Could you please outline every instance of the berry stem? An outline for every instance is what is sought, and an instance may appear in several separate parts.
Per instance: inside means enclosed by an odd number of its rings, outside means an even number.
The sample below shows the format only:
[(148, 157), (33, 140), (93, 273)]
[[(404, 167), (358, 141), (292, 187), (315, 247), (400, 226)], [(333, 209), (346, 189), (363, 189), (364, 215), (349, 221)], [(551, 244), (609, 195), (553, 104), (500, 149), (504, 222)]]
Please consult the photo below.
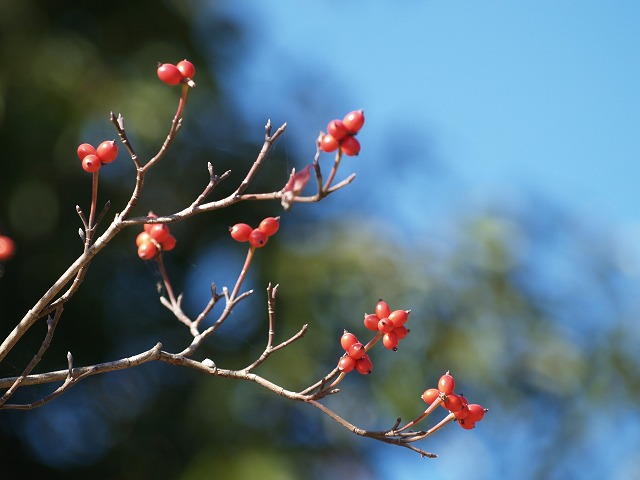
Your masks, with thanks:
[(442, 402), (443, 400), (442, 396), (439, 396), (422, 414), (415, 419), (395, 431), (396, 432), (401, 432), (407, 429), (420, 422), (433, 412)]
[(346, 373), (345, 372), (341, 372), (334, 382), (333, 382), (328, 386), (325, 388), (328, 390), (330, 390), (334, 388), (343, 380), (346, 375)]
[(88, 222), (86, 230), (85, 241), (85, 251), (92, 245), (93, 241), (93, 234), (95, 230), (95, 220), (97, 204), (98, 189), (99, 177), (99, 171), (95, 171), (92, 176), (92, 191), (91, 198), (90, 213)]
[(182, 87), (181, 94), (178, 106), (175, 117), (175, 121), (179, 120), (181, 118), (184, 107), (186, 103), (187, 94), (188, 94), (190, 88), (188, 84), (183, 82)]
[(145, 172), (154, 166), (153, 165), (162, 158), (167, 151), (170, 145), (173, 141), (182, 123), (182, 113), (185, 105), (189, 87), (187, 84), (182, 84), (182, 90), (177, 110), (172, 122), (170, 130), (165, 140), (158, 153), (145, 164), (145, 165), (138, 169), (138, 177), (136, 180), (136, 186), (142, 185)]
[(342, 154), (342, 150), (338, 149), (332, 169), (329, 174), (329, 176), (323, 188), (323, 192), (326, 192), (330, 187), (334, 179), (341, 161)]
[(255, 247), (251, 246), (248, 251), (246, 259), (241, 272), (237, 280), (233, 290), (230, 297), (230, 300), (234, 300), (239, 291), (248, 271), (255, 251)]
[(173, 291), (163, 260), (162, 253), (159, 253), (155, 258), (159, 268), (165, 287), (168, 296), (172, 306), (175, 306), (177, 303), (177, 301)]
[(412, 438), (409, 441), (413, 442), (421, 440), (431, 435), (441, 429), (446, 425), (451, 422), (455, 420), (455, 413), (451, 412), (437, 424), (422, 434), (416, 436)]
[(365, 346), (365, 352), (366, 352), (371, 348), (383, 337), (384, 333), (382, 332), (378, 332)]

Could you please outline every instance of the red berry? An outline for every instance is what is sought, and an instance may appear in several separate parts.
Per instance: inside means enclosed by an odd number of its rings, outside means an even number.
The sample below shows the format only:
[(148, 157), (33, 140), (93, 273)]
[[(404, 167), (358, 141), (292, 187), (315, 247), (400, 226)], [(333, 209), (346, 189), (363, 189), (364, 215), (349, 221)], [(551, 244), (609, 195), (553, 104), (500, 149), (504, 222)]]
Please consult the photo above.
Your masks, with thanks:
[(150, 241), (151, 237), (148, 232), (144, 231), (140, 233), (139, 233), (136, 238), (136, 246), (138, 246), (139, 247), (142, 243)]
[(89, 154), (84, 157), (82, 161), (82, 168), (86, 171), (90, 173), (95, 173), (100, 169), (101, 163), (99, 158), (97, 155)]
[(455, 418), (458, 420), (462, 420), (467, 419), (470, 413), (468, 406), (463, 403), (463, 405), (460, 411), (455, 412)]
[(485, 411), (483, 407), (481, 405), (477, 404), (470, 404), (469, 406), (468, 404), (469, 413), (468, 420), (469, 420), (475, 423), (475, 422), (480, 421), (484, 417)]
[(438, 389), (446, 395), (452, 394), (455, 388), (455, 382), (453, 378), (448, 372), (442, 376), (439, 380), (438, 385)]
[(423, 401), (429, 405), (430, 405), (438, 398), (440, 393), (438, 389), (432, 388), (431, 388), (424, 391), (421, 397)]
[(395, 310), (388, 316), (389, 320), (393, 323), (395, 328), (403, 326), (406, 322), (408, 318), (408, 311), (404, 310)]
[(351, 346), (359, 342), (356, 336), (352, 333), (345, 331), (342, 337), (341, 338), (341, 345), (345, 352), (348, 351)]
[(365, 347), (362, 343), (358, 342), (352, 345), (351, 345), (347, 352), (348, 355), (353, 358), (357, 360), (363, 357), (366, 353)]
[(383, 344), (387, 349), (396, 351), (398, 346), (399, 340), (397, 336), (394, 332), (395, 331), (390, 331), (392, 332), (385, 333), (383, 337)]
[(378, 329), (380, 332), (387, 333), (392, 332), (394, 328), (393, 324), (386, 318), (379, 320), (378, 325)]
[(186, 59), (181, 61), (176, 65), (177, 68), (185, 78), (193, 78), (195, 74), (195, 68), (193, 64), (187, 60)]
[(244, 242), (248, 241), (253, 229), (251, 226), (245, 223), (238, 223), (229, 229), (230, 231), (231, 237), (235, 240), (239, 242)]
[(393, 332), (397, 335), (399, 341), (403, 339), (408, 335), (409, 331), (405, 326), (402, 326), (394, 328)]
[(166, 63), (158, 65), (157, 74), (161, 81), (169, 85), (177, 85), (181, 83), (183, 79), (183, 75), (179, 69), (175, 65)]
[(170, 235), (170, 231), (169, 227), (165, 224), (161, 224), (153, 224), (150, 229), (147, 230), (147, 232), (156, 242), (161, 243)]
[(356, 366), (357, 360), (347, 355), (344, 355), (339, 361), (338, 366), (339, 370), (345, 373), (347, 373), (353, 370)]
[(365, 354), (364, 356), (356, 361), (355, 367), (358, 372), (362, 374), (370, 374), (372, 371), (373, 366), (368, 355)]
[(320, 148), (325, 152), (330, 153), (338, 149), (339, 145), (339, 141), (336, 138), (329, 134), (324, 134), (320, 142)]
[(462, 419), (458, 420), (459, 425), (464, 429), (470, 430), (471, 429), (475, 428), (475, 422), (471, 421), (467, 418), (468, 419)]
[(12, 258), (15, 253), (15, 244), (13, 240), (9, 237), (4, 235), (0, 235), (0, 261), (4, 262)]
[(442, 403), (443, 407), (454, 413), (460, 411), (463, 407), (463, 403), (459, 396), (455, 394), (451, 393), (452, 394), (447, 394), (444, 398)]
[(270, 236), (274, 235), (278, 231), (279, 227), (279, 217), (268, 217), (263, 219), (259, 225), (259, 230), (266, 234), (264, 235)]
[(268, 242), (268, 237), (265, 233), (260, 230), (256, 228), (257, 229), (253, 229), (249, 236), (249, 242), (252, 247), (259, 248), (263, 247)]
[(87, 143), (83, 143), (78, 146), (77, 150), (77, 154), (80, 160), (82, 160), (88, 155), (93, 154), (91, 155), (95, 155), (97, 154), (96, 150), (92, 145)]
[(102, 142), (96, 149), (96, 155), (100, 158), (101, 162), (105, 164), (110, 163), (115, 160), (118, 154), (118, 148), (116, 144), (115, 140), (111, 140)]
[(161, 247), (163, 251), (169, 251), (175, 248), (177, 241), (175, 237), (173, 235), (169, 234), (164, 240), (160, 242)]
[(351, 136), (347, 136), (341, 141), (340, 146), (341, 149), (344, 154), (350, 156), (354, 156), (358, 155), (361, 149), (360, 143), (355, 137)]
[(362, 127), (365, 121), (364, 116), (363, 110), (357, 110), (349, 113), (343, 118), (343, 123), (350, 134), (356, 134)]
[(158, 248), (154, 242), (148, 241), (150, 242), (144, 242), (139, 245), (138, 250), (138, 255), (141, 259), (145, 260), (149, 260), (155, 257), (158, 253)]
[(349, 133), (347, 129), (342, 121), (337, 119), (331, 121), (327, 126), (327, 130), (328, 134), (335, 138), (338, 142), (345, 138)]
[(377, 314), (378, 319), (388, 318), (391, 312), (391, 311), (387, 303), (380, 299), (376, 305), (375, 310), (376, 316)]
[(374, 331), (378, 331), (378, 324), (379, 320), (376, 314), (365, 314), (364, 320), (364, 324), (367, 329)]

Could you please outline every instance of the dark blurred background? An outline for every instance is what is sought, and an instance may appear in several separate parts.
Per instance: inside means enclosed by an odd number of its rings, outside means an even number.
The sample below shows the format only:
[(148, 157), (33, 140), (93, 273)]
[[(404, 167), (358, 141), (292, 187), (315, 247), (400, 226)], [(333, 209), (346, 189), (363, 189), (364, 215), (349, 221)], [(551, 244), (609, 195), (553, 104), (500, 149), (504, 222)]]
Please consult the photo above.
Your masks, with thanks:
[[(278, 334), (283, 339), (309, 322), (308, 336), (260, 366), (259, 373), (291, 390), (303, 388), (334, 367), (341, 352), (338, 341), (344, 327), (365, 337), (362, 316), (381, 296), (395, 308), (411, 309), (411, 333), (395, 354), (378, 347), (372, 354), (374, 374), (366, 378), (353, 374), (342, 383), (342, 393), (326, 403), (362, 428), (387, 429), (397, 417), (414, 418), (424, 407), (419, 395), (449, 369), (466, 397), (491, 409), (475, 430), (468, 432), (452, 425), (420, 445), (441, 458), (424, 461), (412, 452), (354, 436), (309, 406), (293, 404), (254, 385), (209, 377), (168, 365), (150, 365), (85, 380), (59, 399), (34, 411), (1, 411), (0, 465), (24, 478), (105, 479), (177, 478), (276, 479), (317, 478), (427, 478), (640, 478), (637, 396), (640, 392), (637, 280), (624, 269), (602, 228), (536, 191), (524, 192), (517, 202), (506, 202), (498, 195), (480, 204), (465, 200), (463, 188), (455, 193), (457, 207), (431, 231), (416, 231), (396, 220), (408, 214), (379, 211), (372, 197), (402, 198), (405, 187), (437, 190), (436, 183), (456, 184), (427, 136), (411, 142), (390, 134), (383, 152), (366, 150), (368, 121), (362, 135), (363, 153), (343, 163), (340, 179), (356, 170), (356, 184), (316, 205), (300, 204), (284, 213), (277, 202), (255, 202), (196, 217), (171, 227), (179, 246), (165, 259), (176, 291), (184, 291), (186, 312), (196, 315), (207, 302), (210, 283), (232, 287), (246, 251), (228, 237), (228, 226), (240, 221), (255, 224), (266, 215), (282, 215), (282, 230), (258, 253), (246, 286), (256, 291), (195, 357), (212, 357), (221, 368), (241, 368), (262, 353), (266, 335), (266, 284), (279, 283)], [(257, 105), (250, 116), (231, 74), (239, 69), (251, 70), (256, 51), (268, 56), (270, 45), (238, 18), (253, 16), (250, 10), (237, 13), (229, 2), (20, 1), (0, 2), (0, 232), (13, 238), (19, 248), (0, 276), (0, 327), (4, 336), (81, 252), (75, 204), (88, 211), (91, 183), (74, 153), (78, 143), (116, 138), (108, 112), (121, 113), (138, 156), (150, 158), (166, 136), (180, 91), (157, 80), (156, 64), (189, 58), (196, 66), (197, 87), (189, 95), (183, 127), (168, 155), (149, 175), (136, 213), (170, 214), (191, 203), (208, 181), (206, 162), (233, 175), (214, 193), (218, 198), (233, 189), (257, 156), (267, 119), (291, 124), (251, 188), (256, 192), (281, 189), (292, 167), (301, 168), (313, 159), (315, 137), (328, 121), (356, 108), (339, 73), (281, 61), (283, 87), (275, 93), (265, 87), (265, 104), (282, 104), (282, 110), (268, 111)], [(161, 342), (167, 351), (179, 351), (191, 341), (188, 332), (157, 301), (157, 268), (136, 258), (134, 243), (137, 230), (128, 229), (116, 238), (94, 261), (81, 290), (67, 306), (52, 345), (37, 371), (66, 368), (66, 351), (72, 351), (77, 366), (128, 357)], [(99, 202), (112, 201), (107, 220), (126, 203), (134, 183), (134, 167), (122, 149), (118, 160), (101, 171)], [(16, 375), (39, 346), (45, 329), (42, 324), (25, 337), (0, 367), (1, 376)], [(22, 390), (15, 399), (30, 402), (49, 392), (48, 387)], [(375, 170), (381, 156), (393, 157), (392, 172)], [(414, 203), (406, 211), (433, 208)], [(261, 85), (260, 69), (252, 80)]]

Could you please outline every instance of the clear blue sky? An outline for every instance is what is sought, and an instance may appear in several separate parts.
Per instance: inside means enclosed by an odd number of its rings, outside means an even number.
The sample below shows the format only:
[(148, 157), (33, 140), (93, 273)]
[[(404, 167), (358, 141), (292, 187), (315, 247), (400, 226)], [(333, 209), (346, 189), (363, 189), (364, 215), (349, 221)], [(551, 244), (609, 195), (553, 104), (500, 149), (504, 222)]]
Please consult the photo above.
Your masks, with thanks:
[[(247, 53), (229, 77), (229, 85), (258, 137), (266, 118), (289, 123), (286, 144), (293, 166), (301, 166), (313, 159), (314, 140), (327, 121), (356, 108), (364, 108), (368, 121), (359, 137), (363, 146), (360, 157), (346, 161), (344, 174), (355, 171), (359, 178), (346, 195), (366, 195), (367, 204), (407, 229), (427, 228), (453, 210), (478, 207), (491, 202), (522, 202), (530, 191), (542, 196), (635, 250), (634, 257), (640, 256), (640, 1), (547, 0), (525, 1), (340, 1), (306, 2), (283, 0), (264, 2), (241, 0), (220, 6), (248, 27)], [(517, 478), (518, 471), (505, 472), (483, 434), (460, 436), (458, 431), (435, 443), (443, 458), (426, 471), (441, 478)], [(537, 433), (522, 426), (500, 454), (515, 456), (510, 468), (520, 469), (529, 456), (527, 443)], [(385, 454), (379, 468), (399, 478), (419, 478), (401, 469), (401, 465), (415, 473), (418, 462), (406, 453)], [(605, 448), (608, 435), (594, 435), (594, 445), (602, 457), (600, 474), (615, 478), (616, 453)], [(467, 461), (459, 462), (461, 448)]]

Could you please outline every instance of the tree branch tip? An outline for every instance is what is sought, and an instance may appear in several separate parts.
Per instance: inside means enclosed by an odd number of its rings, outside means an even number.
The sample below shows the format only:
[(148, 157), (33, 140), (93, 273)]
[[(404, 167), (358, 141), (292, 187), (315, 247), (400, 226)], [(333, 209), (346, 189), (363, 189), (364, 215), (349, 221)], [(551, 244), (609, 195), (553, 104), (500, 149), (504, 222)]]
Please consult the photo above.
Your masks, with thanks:
[(68, 373), (68, 377), (71, 377), (73, 369), (73, 356), (71, 352), (69, 350), (67, 353)]

